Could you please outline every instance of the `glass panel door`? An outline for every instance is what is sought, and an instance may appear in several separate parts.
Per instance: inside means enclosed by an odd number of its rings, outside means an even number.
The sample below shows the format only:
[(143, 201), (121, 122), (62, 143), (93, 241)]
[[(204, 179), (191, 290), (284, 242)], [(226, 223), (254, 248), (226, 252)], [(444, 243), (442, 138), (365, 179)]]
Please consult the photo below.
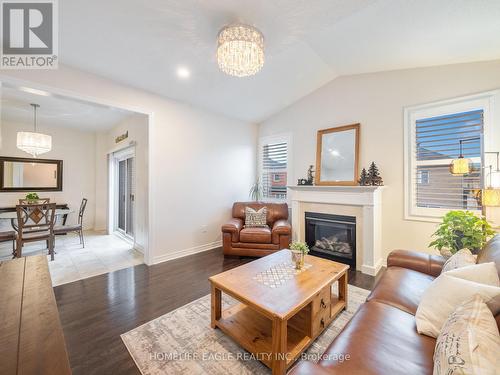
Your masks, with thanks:
[(127, 161), (123, 160), (118, 162), (118, 197), (117, 195), (118, 201), (118, 228), (126, 232), (126, 199), (127, 193), (126, 195), (127, 181), (127, 172), (126, 167)]
[(117, 219), (117, 230), (131, 237), (134, 237), (134, 209), (135, 187), (135, 178), (134, 157), (128, 157), (121, 160), (117, 160), (117, 191), (116, 198), (117, 200), (116, 205), (117, 211), (116, 215)]
[(127, 207), (127, 215), (126, 228), (125, 230), (128, 235), (133, 236), (134, 234), (134, 229), (133, 225), (134, 221), (134, 207), (135, 185), (135, 177), (134, 158), (128, 158), (127, 161), (127, 195), (126, 199)]

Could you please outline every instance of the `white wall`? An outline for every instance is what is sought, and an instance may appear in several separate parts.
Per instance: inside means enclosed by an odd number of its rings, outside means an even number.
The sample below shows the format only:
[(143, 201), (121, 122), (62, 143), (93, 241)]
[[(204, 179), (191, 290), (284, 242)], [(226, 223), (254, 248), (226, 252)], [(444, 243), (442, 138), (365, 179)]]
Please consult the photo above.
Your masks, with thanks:
[[(80, 131), (75, 129), (56, 127), (43, 126), (39, 130), (52, 136), (52, 150), (39, 157), (43, 159), (63, 159), (63, 192), (38, 192), (40, 197), (50, 198), (54, 203), (67, 203), (75, 212), (69, 215), (68, 224), (77, 222), (78, 211), (82, 198), (87, 198), (90, 202), (95, 201), (95, 134), (91, 132)], [(17, 131), (32, 131), (32, 124), (13, 123), (2, 121), (2, 143), (0, 147), (0, 152), (2, 156), (31, 158), (32, 156), (16, 148)], [(1, 192), (0, 197), (0, 207), (17, 205), (19, 198), (25, 198), (26, 192), (14, 193)], [(88, 205), (84, 217), (84, 228), (89, 229), (94, 227), (95, 206)]]
[[(96, 133), (96, 213), (95, 226), (96, 230), (107, 230), (108, 202), (108, 154), (128, 147), (133, 141), (135, 144), (135, 180), (136, 184), (135, 203), (135, 223), (134, 230), (135, 234), (136, 248), (141, 251), (147, 244), (148, 197), (148, 120), (146, 115), (137, 114), (128, 118), (116, 125), (109, 131)], [(117, 144), (115, 141), (116, 137), (125, 133), (128, 132), (128, 137)]]
[(249, 188), (255, 178), (257, 126), (214, 114), (116, 83), (110, 80), (60, 65), (59, 70), (35, 71), (2, 71), (0, 79), (72, 96), (87, 97), (112, 105), (141, 109), (153, 113), (152, 125), (149, 130), (149, 163), (151, 179), (149, 242), (153, 262), (165, 260), (198, 251), (218, 244), (221, 239), (220, 225), (230, 217), (230, 209), (233, 201), (247, 199)]
[(386, 254), (395, 248), (416, 249), (432, 252), (426, 247), (437, 224), (404, 220), (403, 160), (404, 156), (403, 135), (403, 106), (420, 104), (500, 88), (500, 61), (455, 65), (367, 74), (342, 77), (336, 79), (260, 124), (260, 136), (266, 136), (284, 133), (293, 133), (293, 162), (292, 181), (305, 176), (308, 166), (315, 163), (317, 130), (361, 122), (361, 166), (367, 167), (371, 161), (375, 161), (380, 167), (384, 181), (388, 186), (384, 193), (382, 242)]

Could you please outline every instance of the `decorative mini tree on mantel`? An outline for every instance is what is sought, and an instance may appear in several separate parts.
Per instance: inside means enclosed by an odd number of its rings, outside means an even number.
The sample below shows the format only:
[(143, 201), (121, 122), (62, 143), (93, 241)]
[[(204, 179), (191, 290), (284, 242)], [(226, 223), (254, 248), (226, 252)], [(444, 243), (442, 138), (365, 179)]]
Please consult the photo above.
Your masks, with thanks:
[(377, 186), (381, 186), (383, 185), (383, 181), (378, 168), (375, 163), (376, 162), (372, 162), (369, 168), (368, 173), (368, 181), (367, 185)]
[(361, 186), (365, 186), (369, 185), (368, 176), (368, 174), (365, 168), (363, 168), (361, 172), (360, 177), (358, 180), (358, 184)]

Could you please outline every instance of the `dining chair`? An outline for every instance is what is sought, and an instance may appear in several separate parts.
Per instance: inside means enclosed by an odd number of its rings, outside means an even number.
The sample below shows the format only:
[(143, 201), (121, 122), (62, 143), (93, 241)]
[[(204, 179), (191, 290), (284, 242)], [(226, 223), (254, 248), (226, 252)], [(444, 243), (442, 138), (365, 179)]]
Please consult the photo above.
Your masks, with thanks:
[(54, 227), (56, 203), (47, 203), (45, 204), (22, 204), (16, 206), (18, 230), (16, 244), (16, 257), (20, 258), (22, 255), (22, 249), (25, 243), (42, 241), (46, 241), (48, 245), (48, 249), (52, 260), (54, 260), (54, 247), (55, 243), (54, 238)]
[(50, 203), (50, 198), (43, 198), (35, 199), (35, 200), (23, 198), (24, 199), (19, 199), (19, 203), (20, 205), (35, 204), (46, 204)]
[[(46, 204), (50, 203), (50, 198), (43, 198), (33, 199), (21, 198), (23, 199), (19, 199), (19, 204), (21, 205), (40, 204)], [(13, 225), (14, 229), (17, 231), (18, 229), (16, 225), (14, 223)], [(49, 246), (49, 244), (47, 240), (47, 249)]]
[(83, 197), (80, 207), (78, 217), (78, 223), (74, 225), (66, 225), (58, 226), (54, 227), (54, 234), (58, 235), (62, 234), (66, 234), (74, 232), (78, 234), (80, 239), (80, 244), (82, 244), (84, 249), (85, 245), (83, 231), (83, 218), (87, 203), (87, 199)]
[(14, 259), (16, 256), (16, 232), (12, 230), (10, 231), (4, 231), (0, 232), (0, 242), (5, 242), (12, 241), (12, 254)]

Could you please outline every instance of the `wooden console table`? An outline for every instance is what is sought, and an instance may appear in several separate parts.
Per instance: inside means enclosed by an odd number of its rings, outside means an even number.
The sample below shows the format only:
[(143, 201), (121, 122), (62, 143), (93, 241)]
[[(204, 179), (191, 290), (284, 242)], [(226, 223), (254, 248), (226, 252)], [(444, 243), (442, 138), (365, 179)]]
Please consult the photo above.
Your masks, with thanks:
[(66, 375), (71, 373), (67, 352), (48, 267), (47, 257), (43, 255), (38, 255), (0, 262), (0, 327), (0, 374), (5, 375), (47, 375), (51, 374)]
[[(291, 262), (291, 251), (283, 250), (278, 252), (209, 278), (211, 285), (211, 328), (219, 328), (271, 369), (273, 375), (283, 375), (300, 355), (347, 305), (347, 271), (350, 266), (313, 256), (306, 256), (304, 269), (299, 272), (295, 271)], [(241, 302), (222, 311), (221, 295), (222, 291)], [(338, 281), (338, 294), (332, 294), (332, 285)]]

